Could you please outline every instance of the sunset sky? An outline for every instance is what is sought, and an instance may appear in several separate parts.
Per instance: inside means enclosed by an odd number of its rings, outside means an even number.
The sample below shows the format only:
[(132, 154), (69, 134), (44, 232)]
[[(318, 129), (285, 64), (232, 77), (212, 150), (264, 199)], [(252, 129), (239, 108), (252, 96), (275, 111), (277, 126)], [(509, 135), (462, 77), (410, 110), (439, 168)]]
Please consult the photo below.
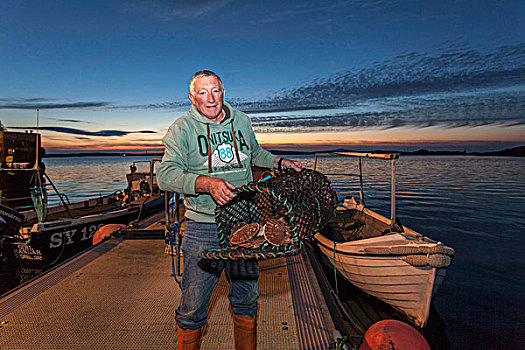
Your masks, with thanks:
[(525, 144), (525, 1), (472, 0), (412, 1), (399, 0), (265, 1), (220, 0), (216, 1), (133, 0), (85, 1), (57, 0), (2, 0), (0, 4), (0, 120), (9, 130), (16, 131), (35, 127), (39, 108), (39, 126), (48, 153), (102, 150), (121, 151), (162, 150), (161, 140), (170, 124), (189, 109), (188, 84), (193, 72), (210, 68), (222, 77), (226, 90), (226, 101), (249, 114), (261, 144), (273, 149), (313, 150), (330, 148), (408, 150), (418, 149), (483, 151), (504, 149)]

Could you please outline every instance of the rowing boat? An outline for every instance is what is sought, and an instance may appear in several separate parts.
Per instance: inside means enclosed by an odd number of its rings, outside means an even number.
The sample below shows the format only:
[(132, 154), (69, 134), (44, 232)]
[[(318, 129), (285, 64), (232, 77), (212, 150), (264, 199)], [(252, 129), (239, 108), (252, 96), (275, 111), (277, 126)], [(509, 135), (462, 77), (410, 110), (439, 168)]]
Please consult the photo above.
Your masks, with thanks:
[(406, 315), (413, 324), (419, 327), (424, 327), (429, 315), (432, 298), (442, 283), (455, 251), (443, 244), (402, 225), (395, 215), (395, 183), (394, 160), (398, 158), (397, 154), (382, 155), (362, 153), (340, 152), (334, 155), (345, 156), (356, 156), (360, 158), (379, 158), (392, 160), (392, 177), (391, 218), (389, 219), (365, 207), (362, 186), (360, 195), (361, 203), (358, 204), (354, 197), (348, 196), (337, 210), (336, 215), (322, 231), (315, 235), (315, 241), (328, 262), (347, 280), (365, 292), (385, 302)]

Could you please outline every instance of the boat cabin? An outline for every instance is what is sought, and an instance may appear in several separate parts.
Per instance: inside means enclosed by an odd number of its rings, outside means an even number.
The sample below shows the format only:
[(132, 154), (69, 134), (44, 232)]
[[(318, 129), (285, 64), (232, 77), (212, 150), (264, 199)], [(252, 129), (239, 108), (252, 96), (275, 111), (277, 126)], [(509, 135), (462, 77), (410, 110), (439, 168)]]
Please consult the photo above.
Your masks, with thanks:
[(19, 211), (26, 210), (33, 207), (33, 201), (31, 195), (31, 188), (40, 187), (44, 181), (40, 169), (43, 169), (44, 165), (41, 161), (44, 151), (40, 146), (40, 134), (29, 132), (14, 132), (6, 131), (0, 123), (0, 204), (15, 209)]

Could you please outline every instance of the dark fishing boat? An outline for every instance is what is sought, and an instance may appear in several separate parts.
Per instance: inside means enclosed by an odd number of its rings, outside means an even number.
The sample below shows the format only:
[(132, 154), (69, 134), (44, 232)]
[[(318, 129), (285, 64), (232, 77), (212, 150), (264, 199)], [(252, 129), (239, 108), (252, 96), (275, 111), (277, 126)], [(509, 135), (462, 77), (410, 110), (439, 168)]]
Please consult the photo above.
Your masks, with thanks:
[[(150, 168), (146, 171), (137, 171), (137, 162), (133, 163), (127, 176), (128, 185), (125, 190), (75, 203), (70, 203), (66, 196), (58, 192), (46, 173), (41, 158), (43, 153), (40, 144), (40, 135), (36, 133), (7, 132), (3, 127), (0, 131), (0, 244), (0, 253), (3, 260), (33, 262), (45, 266), (54, 264), (91, 246), (93, 234), (105, 224), (129, 224), (164, 207), (164, 194), (156, 185), (155, 164), (161, 160), (156, 157), (146, 162)], [(47, 208), (48, 187), (52, 187), (62, 204)]]

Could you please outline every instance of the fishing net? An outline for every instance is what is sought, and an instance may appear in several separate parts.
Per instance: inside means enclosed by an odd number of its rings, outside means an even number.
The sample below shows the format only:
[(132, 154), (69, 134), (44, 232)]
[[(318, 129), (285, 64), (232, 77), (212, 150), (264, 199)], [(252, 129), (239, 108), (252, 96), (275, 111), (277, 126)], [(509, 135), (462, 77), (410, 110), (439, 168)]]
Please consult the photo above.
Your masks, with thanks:
[(284, 169), (268, 179), (250, 183), (235, 190), (236, 198), (225, 205), (217, 207), (216, 214), (220, 249), (212, 249), (199, 252), (200, 257), (208, 259), (269, 259), (298, 253), (302, 247), (304, 241), (311, 239), (335, 214), (337, 203), (337, 197), (325, 175), (313, 170), (305, 169), (300, 172), (290, 169)]

